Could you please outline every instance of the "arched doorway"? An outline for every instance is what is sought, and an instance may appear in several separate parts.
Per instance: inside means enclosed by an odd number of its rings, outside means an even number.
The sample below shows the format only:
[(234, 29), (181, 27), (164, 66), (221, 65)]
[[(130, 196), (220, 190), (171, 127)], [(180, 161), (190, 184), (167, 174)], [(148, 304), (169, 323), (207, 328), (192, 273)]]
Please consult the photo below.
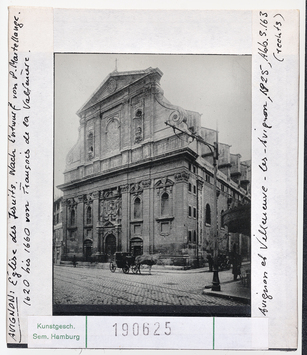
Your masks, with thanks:
[(130, 242), (130, 250), (132, 255), (135, 256), (142, 255), (143, 253), (143, 240), (140, 238), (132, 238)]
[(105, 252), (107, 257), (107, 261), (111, 261), (112, 257), (116, 251), (116, 237), (112, 234), (110, 234), (106, 237), (105, 242)]

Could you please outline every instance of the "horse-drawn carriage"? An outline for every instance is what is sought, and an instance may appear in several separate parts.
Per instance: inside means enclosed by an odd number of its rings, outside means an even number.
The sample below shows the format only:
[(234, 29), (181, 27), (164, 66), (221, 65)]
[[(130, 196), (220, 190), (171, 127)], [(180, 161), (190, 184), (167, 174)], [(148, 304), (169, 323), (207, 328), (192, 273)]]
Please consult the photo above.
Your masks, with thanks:
[(110, 271), (114, 273), (116, 270), (116, 268), (121, 268), (125, 274), (129, 273), (130, 269), (133, 273), (137, 273), (141, 274), (141, 267), (148, 266), (149, 274), (151, 274), (151, 269), (152, 265), (156, 264), (158, 259), (159, 259), (159, 255), (150, 255), (148, 254), (136, 256), (136, 257), (127, 252), (116, 252), (114, 255), (114, 260), (111, 261), (109, 267), (110, 267)]
[(133, 256), (129, 253), (125, 252), (117, 252), (114, 254), (114, 258), (115, 259), (110, 262), (110, 271), (114, 273), (116, 270), (116, 268), (121, 268), (123, 272), (127, 274), (128, 273), (129, 273), (130, 268), (135, 274), (136, 272), (135, 257)]

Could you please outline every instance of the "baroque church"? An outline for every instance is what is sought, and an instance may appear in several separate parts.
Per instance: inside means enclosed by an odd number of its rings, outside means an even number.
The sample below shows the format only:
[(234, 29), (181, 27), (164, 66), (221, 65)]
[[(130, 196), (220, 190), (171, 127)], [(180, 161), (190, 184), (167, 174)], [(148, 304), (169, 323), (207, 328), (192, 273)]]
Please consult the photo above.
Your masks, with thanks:
[[(175, 264), (198, 264), (214, 247), (214, 180), (213, 156), (205, 141), (214, 146), (217, 131), (201, 127), (201, 114), (171, 104), (165, 97), (159, 82), (163, 74), (157, 67), (144, 70), (110, 73), (90, 98), (77, 112), (80, 120), (78, 140), (67, 155), (64, 183), (58, 187), (63, 191), (62, 209), (63, 247), (62, 260), (70, 260), (74, 255), (80, 260), (108, 261), (116, 251), (123, 251), (138, 255), (144, 253), (158, 253)], [(250, 245), (248, 231), (230, 230), (224, 220), (225, 212), (234, 207), (250, 202), (250, 161), (240, 162), (240, 154), (231, 154), (229, 144), (218, 143), (218, 168), (216, 176), (217, 196), (217, 230), (219, 247), (223, 253), (229, 252), (233, 243), (237, 243), (241, 254), (248, 257)]]

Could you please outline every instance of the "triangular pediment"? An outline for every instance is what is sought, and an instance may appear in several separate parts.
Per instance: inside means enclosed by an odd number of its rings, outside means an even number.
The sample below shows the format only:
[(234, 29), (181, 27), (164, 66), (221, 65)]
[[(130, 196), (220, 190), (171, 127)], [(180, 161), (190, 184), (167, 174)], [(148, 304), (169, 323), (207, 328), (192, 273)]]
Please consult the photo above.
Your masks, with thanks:
[(149, 69), (143, 70), (134, 71), (120, 72), (115, 71), (109, 74), (96, 90), (81, 108), (76, 112), (79, 116), (82, 112), (100, 102), (104, 99), (111, 96), (122, 89), (130, 85), (153, 72), (156, 71), (162, 76), (162, 72), (158, 69), (154, 69), (150, 67)]

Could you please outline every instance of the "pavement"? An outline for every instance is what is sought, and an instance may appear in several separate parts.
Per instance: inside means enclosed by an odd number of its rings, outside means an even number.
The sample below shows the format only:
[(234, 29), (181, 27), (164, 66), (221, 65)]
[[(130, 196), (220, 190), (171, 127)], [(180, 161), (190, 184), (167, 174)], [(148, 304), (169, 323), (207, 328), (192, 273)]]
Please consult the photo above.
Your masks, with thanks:
[[(241, 304), (250, 304), (250, 287), (248, 287), (246, 280), (239, 277), (235, 282), (233, 279), (232, 270), (219, 271), (220, 291), (212, 291), (211, 287), (212, 283), (213, 273), (208, 271), (208, 267), (184, 270), (182, 267), (170, 266), (154, 265), (152, 267), (151, 274), (166, 280), (164, 283), (164, 289), (168, 285), (175, 285), (176, 279), (180, 280), (181, 285), (185, 284), (187, 279), (193, 277), (197, 283), (197, 280), (204, 280), (203, 287), (199, 286), (197, 292), (207, 297), (220, 298), (223, 305), (222, 299)], [(90, 270), (97, 272), (102, 269), (107, 277), (120, 273), (122, 275), (122, 271), (117, 269), (116, 273), (111, 274), (109, 270), (109, 263), (89, 264), (91, 263), (79, 263), (73, 271), (78, 272), (82, 269), (86, 272)], [(244, 262), (241, 268), (242, 275), (246, 275), (246, 270), (250, 269), (250, 262)], [(72, 268), (72, 263), (62, 264), (61, 267), (57, 266), (58, 270)], [(142, 272), (142, 276), (148, 275), (148, 269), (145, 268)], [(126, 279), (127, 275), (121, 280), (123, 283)], [(180, 288), (180, 292), (186, 292), (184, 289)], [(137, 277), (140, 275), (133, 275), (133, 277)], [(191, 283), (190, 287), (195, 287)], [(156, 286), (161, 287), (158, 283)], [(138, 279), (135, 280), (139, 283)]]
[(204, 287), (203, 294), (206, 295), (235, 300), (243, 303), (250, 304), (250, 288), (243, 284), (243, 280), (242, 282), (240, 278), (239, 280), (220, 283), (220, 291), (212, 291), (211, 287), (209, 288)]

